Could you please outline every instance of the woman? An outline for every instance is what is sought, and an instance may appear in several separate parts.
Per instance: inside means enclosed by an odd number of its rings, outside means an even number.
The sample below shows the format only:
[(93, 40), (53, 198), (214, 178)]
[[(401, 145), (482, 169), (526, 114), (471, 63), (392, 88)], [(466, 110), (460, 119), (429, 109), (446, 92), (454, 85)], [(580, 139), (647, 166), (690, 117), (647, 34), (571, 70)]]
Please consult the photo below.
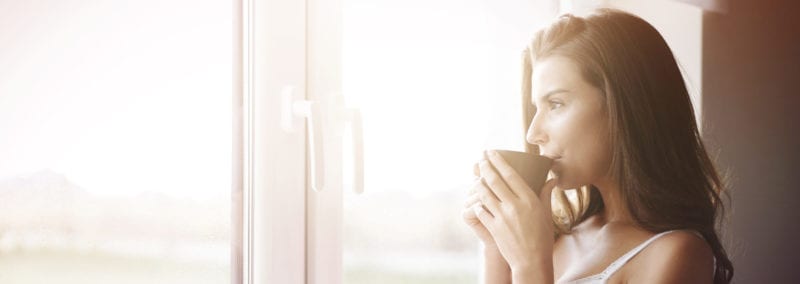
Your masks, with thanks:
[[(584, 18), (565, 14), (550, 26), (538, 32), (525, 52), (523, 99), (526, 117), (528, 150), (554, 159), (551, 176), (538, 197), (499, 156), (491, 152), (478, 165), (480, 178), (467, 201), (463, 217), (484, 244), (486, 283), (730, 283), (734, 270), (718, 238), (715, 226), (718, 214), (724, 213), (720, 196), (723, 184), (701, 141), (689, 95), (679, 69), (669, 48), (658, 32), (644, 20), (624, 12), (604, 8)], [(563, 189), (576, 189), (576, 200), (571, 204)], [(551, 201), (552, 197), (557, 206), (551, 209)]]

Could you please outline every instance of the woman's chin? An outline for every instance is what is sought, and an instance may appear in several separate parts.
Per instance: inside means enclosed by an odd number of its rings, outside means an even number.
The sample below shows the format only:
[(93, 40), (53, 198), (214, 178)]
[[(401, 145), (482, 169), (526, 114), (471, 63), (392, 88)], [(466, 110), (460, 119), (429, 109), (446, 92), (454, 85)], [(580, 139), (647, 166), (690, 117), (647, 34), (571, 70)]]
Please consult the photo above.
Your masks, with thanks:
[(552, 177), (556, 179), (556, 184), (555, 186), (561, 189), (574, 189), (580, 187), (580, 185), (571, 180), (567, 178), (562, 177), (562, 176), (555, 175)]
[(573, 189), (577, 187), (578, 186), (571, 185), (573, 184), (567, 183), (557, 182), (555, 186), (561, 189)]

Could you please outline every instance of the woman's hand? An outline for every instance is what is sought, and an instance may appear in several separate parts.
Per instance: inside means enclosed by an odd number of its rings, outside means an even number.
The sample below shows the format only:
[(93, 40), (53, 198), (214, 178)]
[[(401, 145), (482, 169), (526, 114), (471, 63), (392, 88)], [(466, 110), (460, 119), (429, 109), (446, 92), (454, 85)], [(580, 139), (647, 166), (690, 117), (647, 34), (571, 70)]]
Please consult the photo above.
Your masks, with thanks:
[(482, 183), (476, 186), (479, 203), (471, 207), (480, 222), (490, 234), (500, 252), (509, 264), (513, 274), (528, 275), (533, 274), (538, 278), (548, 279), (552, 283), (552, 257), (554, 238), (554, 233), (550, 200), (550, 195), (555, 185), (555, 179), (550, 180), (543, 186), (540, 196), (536, 195), (519, 175), (494, 151), (489, 151), (487, 155), (488, 161), (481, 161), (479, 165), (481, 179)]
[(479, 193), (482, 187), (484, 187), (481, 179), (476, 178), (471, 187), (469, 194), (470, 194), (464, 204), (464, 208), (462, 211), (462, 217), (464, 221), (473, 231), (483, 244), (485, 249), (496, 249), (496, 244), (492, 236), (487, 229), (478, 218), (474, 207), (478, 206), (482, 206), (481, 203)]
[(475, 233), (484, 246), (483, 250), (484, 262), (484, 276), (483, 283), (512, 283), (511, 275), (511, 271), (508, 264), (499, 251), (493, 238), (489, 232), (479, 219), (475, 213), (474, 206), (482, 206), (480, 200), (478, 191), (484, 184), (477, 178), (480, 174), (478, 162), (474, 166), (475, 181), (470, 189), (469, 196), (464, 204), (464, 208), (462, 212), (462, 217), (464, 221)]

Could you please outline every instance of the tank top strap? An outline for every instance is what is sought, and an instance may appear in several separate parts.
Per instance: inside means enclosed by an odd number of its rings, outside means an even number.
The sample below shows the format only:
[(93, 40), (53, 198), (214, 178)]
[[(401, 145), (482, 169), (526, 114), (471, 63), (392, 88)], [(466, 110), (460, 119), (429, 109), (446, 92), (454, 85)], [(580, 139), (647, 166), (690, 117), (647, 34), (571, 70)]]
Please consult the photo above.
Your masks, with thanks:
[(626, 263), (640, 252), (645, 248), (651, 243), (656, 240), (662, 236), (677, 230), (671, 230), (669, 231), (662, 232), (652, 237), (628, 252), (616, 260), (605, 269), (602, 273), (603, 275), (608, 276), (612, 275), (614, 273)]

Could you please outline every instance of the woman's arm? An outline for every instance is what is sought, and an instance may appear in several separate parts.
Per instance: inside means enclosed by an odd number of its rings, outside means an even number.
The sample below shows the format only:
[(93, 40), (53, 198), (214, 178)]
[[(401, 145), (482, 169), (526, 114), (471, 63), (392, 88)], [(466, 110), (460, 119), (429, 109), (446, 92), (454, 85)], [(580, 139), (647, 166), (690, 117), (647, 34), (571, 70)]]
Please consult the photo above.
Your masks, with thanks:
[(538, 283), (547, 284), (554, 283), (553, 263), (551, 258), (534, 259), (523, 266), (511, 268), (512, 282), (516, 284)]
[(485, 274), (483, 283), (487, 284), (504, 283), (512, 283), (511, 270), (507, 262), (502, 256), (496, 246), (488, 246), (483, 249), (484, 261), (484, 272)]

